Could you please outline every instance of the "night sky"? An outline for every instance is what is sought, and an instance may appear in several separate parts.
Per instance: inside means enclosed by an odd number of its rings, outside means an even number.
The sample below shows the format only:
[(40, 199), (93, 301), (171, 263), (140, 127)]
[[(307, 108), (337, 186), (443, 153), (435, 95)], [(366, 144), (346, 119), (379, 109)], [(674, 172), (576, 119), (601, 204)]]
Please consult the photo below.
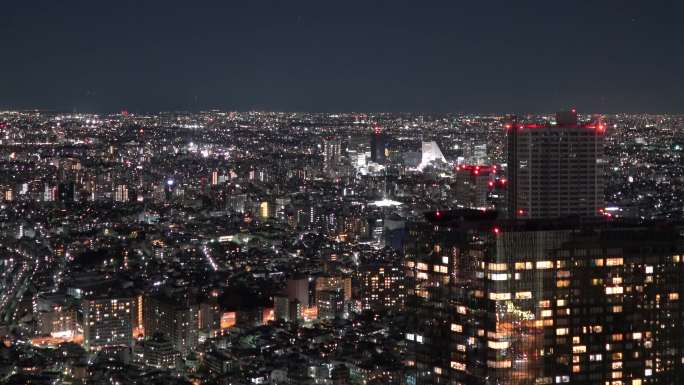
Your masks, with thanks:
[(544, 112), (575, 105), (581, 112), (684, 112), (684, 1), (555, 1), (428, 1), (236, 0), (214, 1), (61, 1), (4, 0), (0, 6), (0, 108), (36, 108), (69, 111), (108, 112), (124, 109), (137, 112), (218, 108), (224, 110), (468, 112)]

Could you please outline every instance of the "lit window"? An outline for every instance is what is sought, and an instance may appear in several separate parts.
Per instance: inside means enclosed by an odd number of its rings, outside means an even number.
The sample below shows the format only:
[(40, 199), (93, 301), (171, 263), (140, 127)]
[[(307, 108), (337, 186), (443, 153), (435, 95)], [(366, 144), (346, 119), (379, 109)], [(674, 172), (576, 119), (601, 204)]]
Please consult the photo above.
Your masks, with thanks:
[(618, 266), (623, 265), (623, 258), (607, 258), (606, 261), (606, 266)]
[(487, 366), (493, 368), (509, 368), (512, 366), (510, 360), (498, 361), (494, 361), (488, 360), (487, 362)]
[(539, 269), (548, 269), (553, 268), (553, 262), (551, 261), (537, 261), (536, 264), (536, 268)]
[(621, 286), (616, 286), (612, 287), (606, 287), (605, 290), (606, 295), (621, 294), (623, 293), (623, 287)]
[(511, 293), (490, 293), (489, 296), (490, 300), (510, 300), (511, 298)]
[(505, 271), (508, 269), (506, 263), (489, 263), (489, 270), (494, 271)]
[(492, 349), (499, 350), (507, 349), (509, 346), (509, 342), (505, 341), (488, 341), (488, 347)]

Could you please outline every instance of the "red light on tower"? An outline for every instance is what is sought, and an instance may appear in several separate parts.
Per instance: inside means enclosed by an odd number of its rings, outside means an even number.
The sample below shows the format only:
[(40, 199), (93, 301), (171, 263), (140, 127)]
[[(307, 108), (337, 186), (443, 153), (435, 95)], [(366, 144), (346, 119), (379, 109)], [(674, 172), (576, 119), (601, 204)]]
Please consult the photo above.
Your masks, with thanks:
[(494, 227), (492, 231), (493, 231), (494, 234), (498, 236), (499, 234), (500, 236), (501, 231), (499, 227)]
[(493, 181), (489, 181), (488, 183), (488, 187), (492, 188), (494, 187), (494, 183)]
[(518, 216), (522, 216), (524, 215), (524, 211), (523, 209), (519, 209), (518, 212)]
[(440, 211), (436, 211), (435, 214), (436, 217), (439, 218), (441, 217), (441, 213)]

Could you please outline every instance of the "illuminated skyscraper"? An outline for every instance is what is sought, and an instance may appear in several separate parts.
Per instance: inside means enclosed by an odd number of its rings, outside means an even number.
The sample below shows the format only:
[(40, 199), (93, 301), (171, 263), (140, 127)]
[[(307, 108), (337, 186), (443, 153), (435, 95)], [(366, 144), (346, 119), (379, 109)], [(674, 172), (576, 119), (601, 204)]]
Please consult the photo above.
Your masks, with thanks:
[(323, 146), (324, 144), (324, 169), (330, 172), (335, 172), (338, 170), (340, 161), (341, 149), (340, 141), (334, 137), (329, 137), (324, 139)]
[(129, 191), (127, 186), (125, 185), (117, 185), (115, 192), (114, 201), (124, 203), (129, 201)]
[(86, 349), (94, 350), (105, 347), (120, 346), (132, 346), (136, 312), (136, 301), (135, 297), (126, 297), (113, 296), (108, 294), (89, 296), (83, 300), (83, 315), (84, 345)]
[(387, 152), (387, 137), (380, 127), (375, 127), (370, 137), (371, 156), (371, 160), (376, 163), (383, 164), (387, 157), (386, 150)]
[(359, 267), (358, 277), (359, 285), (359, 293), (362, 309), (378, 313), (386, 311), (399, 311), (404, 309), (406, 294), (404, 272), (398, 259), (389, 257), (385, 259), (377, 258), (362, 261)]
[(684, 243), (681, 226), (671, 224), (658, 226), (612, 222), (548, 219), (511, 222), (499, 221), (493, 213), (470, 211), (432, 213), (427, 223), (412, 225), (406, 251), (406, 268), (411, 280), (409, 299), (411, 320), (405, 337), (409, 345), (408, 382), (420, 384), (526, 385), (541, 384), (674, 384), (683, 382), (684, 351), (682, 303), (680, 298), (684, 289)]
[(508, 210), (510, 218), (550, 218), (570, 215), (591, 216), (600, 215), (600, 211), (604, 206), (604, 189), (602, 160), (605, 126), (601, 121), (584, 124), (579, 124), (575, 110), (557, 113), (555, 124), (520, 124), (514, 119), (504, 125), (507, 131), (508, 170), (509, 181), (508, 198)]

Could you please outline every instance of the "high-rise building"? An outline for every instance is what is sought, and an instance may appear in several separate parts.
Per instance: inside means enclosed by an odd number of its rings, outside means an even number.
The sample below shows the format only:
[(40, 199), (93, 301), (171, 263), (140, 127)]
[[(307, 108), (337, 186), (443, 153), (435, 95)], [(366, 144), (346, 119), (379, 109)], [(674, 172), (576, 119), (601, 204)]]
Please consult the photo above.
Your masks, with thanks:
[(58, 193), (58, 198), (59, 202), (64, 203), (73, 203), (76, 199), (76, 188), (75, 183), (71, 182), (65, 182), (59, 184), (57, 189)]
[(655, 225), (583, 219), (551, 219), (500, 221), (492, 212), (459, 211), (431, 213), (426, 223), (412, 224), (406, 250), (406, 268), (411, 280), (408, 340), (408, 382), (419, 384), (488, 384), (511, 385), (551, 384), (607, 384), (616, 385), (681, 383), (684, 379), (684, 351), (682, 302), (680, 298), (684, 289), (684, 243), (681, 226), (670, 224)]
[(359, 293), (362, 310), (367, 310), (377, 313), (381, 313), (387, 311), (398, 311), (403, 310), (406, 297), (406, 291), (403, 267), (401, 265), (401, 260), (391, 255), (386, 258), (368, 259), (361, 262), (358, 269)]
[(352, 285), (351, 278), (347, 277), (332, 275), (318, 276), (315, 281), (315, 291), (316, 299), (318, 300), (320, 292), (328, 290), (341, 290), (344, 296), (344, 300), (347, 301), (351, 299), (352, 291)]
[(386, 161), (388, 148), (387, 145), (387, 137), (380, 127), (375, 127), (370, 137), (371, 156), (371, 160), (376, 163), (382, 164)]
[(198, 342), (199, 324), (199, 306), (186, 299), (171, 298), (164, 295), (152, 295), (146, 297), (143, 303), (144, 313), (144, 328), (146, 335), (151, 336), (161, 332), (171, 343), (176, 351), (186, 355), (197, 346)]
[(339, 289), (324, 290), (317, 293), (318, 297), (317, 300), (318, 318), (329, 320), (344, 317), (345, 303), (343, 290), (338, 288)]
[(326, 137), (323, 142), (324, 165), (324, 169), (330, 172), (334, 172), (338, 171), (340, 162), (341, 150), (341, 145), (339, 139), (332, 137)]
[(133, 340), (133, 329), (135, 324), (136, 310), (136, 298), (132, 296), (118, 296), (107, 294), (105, 295), (94, 295), (84, 298), (82, 305), (83, 313), (83, 317), (84, 345), (87, 350), (96, 350), (103, 347), (122, 346), (132, 346)]
[(115, 190), (114, 201), (124, 203), (129, 201), (129, 191), (127, 186), (125, 185), (117, 185), (117, 186)]
[(510, 183), (508, 187), (508, 213), (511, 218), (547, 218), (571, 215), (588, 216), (598, 216), (604, 205), (604, 190), (602, 157), (605, 126), (601, 121), (582, 124), (578, 123), (576, 111), (558, 112), (555, 124), (548, 123), (538, 124), (519, 124), (515, 118), (504, 125), (507, 131), (508, 175)]
[(306, 308), (312, 304), (311, 297), (310, 282), (308, 278), (304, 277), (293, 277), (287, 281), (286, 289), (287, 295), (289, 300), (296, 300)]
[(464, 208), (483, 209), (491, 208), (488, 199), (489, 191), (494, 188), (494, 175), (496, 172), (496, 166), (482, 165), (461, 165), (456, 168), (455, 173), (454, 193), (459, 204)]
[(46, 184), (44, 187), (43, 197), (43, 201), (46, 202), (52, 202), (56, 201), (57, 197), (57, 188), (53, 186)]
[(205, 333), (213, 337), (221, 330), (221, 313), (217, 298), (213, 296), (202, 302), (199, 307), (198, 322), (200, 330)]
[(174, 348), (172, 343), (163, 333), (157, 333), (143, 342), (142, 351), (142, 357), (140, 357), (140, 361), (145, 365), (162, 369), (172, 369), (175, 367), (178, 356), (178, 352)]
[(290, 301), (286, 295), (282, 295), (280, 296), (274, 296), (274, 318), (277, 320), (281, 320), (290, 321)]

